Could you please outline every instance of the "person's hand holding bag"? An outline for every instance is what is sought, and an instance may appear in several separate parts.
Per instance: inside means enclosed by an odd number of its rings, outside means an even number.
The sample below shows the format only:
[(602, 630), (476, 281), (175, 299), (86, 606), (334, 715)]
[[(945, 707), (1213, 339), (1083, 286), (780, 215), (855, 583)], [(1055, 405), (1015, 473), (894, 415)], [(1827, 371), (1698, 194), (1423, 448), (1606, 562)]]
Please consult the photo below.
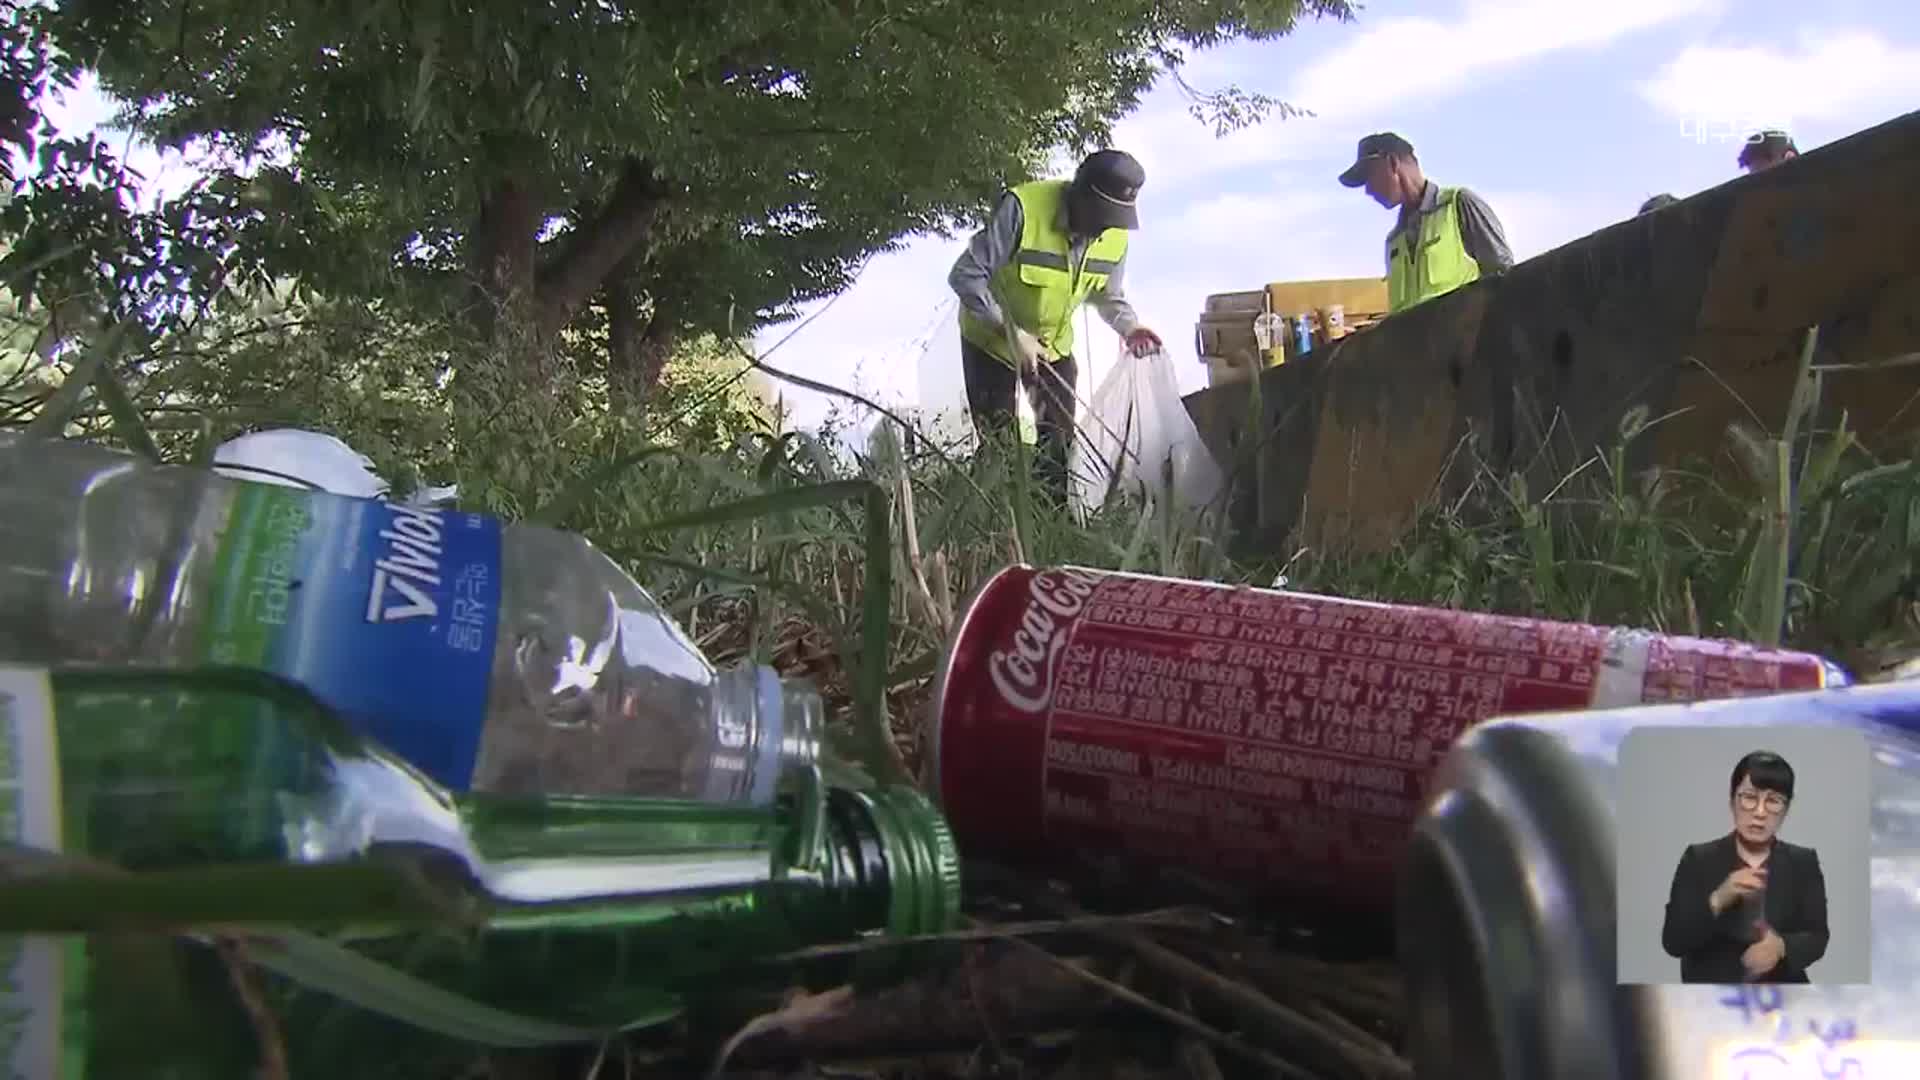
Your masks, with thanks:
[(1143, 327), (1138, 327), (1126, 334), (1124, 339), (1127, 349), (1135, 356), (1144, 356), (1164, 348), (1163, 343), (1160, 337), (1153, 330)]

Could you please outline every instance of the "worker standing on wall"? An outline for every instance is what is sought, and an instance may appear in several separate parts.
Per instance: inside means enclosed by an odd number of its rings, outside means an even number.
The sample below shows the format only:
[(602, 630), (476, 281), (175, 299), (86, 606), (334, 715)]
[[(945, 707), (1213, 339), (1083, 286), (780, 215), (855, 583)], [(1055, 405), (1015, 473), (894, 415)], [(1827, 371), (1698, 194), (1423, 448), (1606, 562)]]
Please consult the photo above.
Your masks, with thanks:
[(1465, 187), (1442, 187), (1425, 178), (1411, 145), (1395, 133), (1375, 133), (1359, 140), (1355, 163), (1339, 176), (1343, 186), (1362, 187), (1383, 207), (1399, 209), (1399, 218), (1387, 237), (1387, 271), (1390, 313), (1398, 312), (1478, 279), (1481, 275), (1503, 272), (1514, 263), (1499, 220), (1485, 201)]
[(1161, 339), (1142, 325), (1123, 291), (1129, 231), (1138, 228), (1137, 199), (1145, 174), (1137, 160), (1120, 150), (1104, 149), (1085, 157), (1072, 180), (1043, 180), (1017, 185), (1002, 195), (987, 225), (976, 233), (951, 269), (948, 282), (958, 297), (962, 361), (970, 414), (979, 435), (1009, 434), (1014, 426), (1017, 390), (1024, 385), (1035, 413), (1040, 477), (1048, 492), (1064, 506), (1075, 413), (1077, 371), (1072, 320), (1082, 303), (1092, 300), (1101, 316), (1137, 356), (1161, 348)]

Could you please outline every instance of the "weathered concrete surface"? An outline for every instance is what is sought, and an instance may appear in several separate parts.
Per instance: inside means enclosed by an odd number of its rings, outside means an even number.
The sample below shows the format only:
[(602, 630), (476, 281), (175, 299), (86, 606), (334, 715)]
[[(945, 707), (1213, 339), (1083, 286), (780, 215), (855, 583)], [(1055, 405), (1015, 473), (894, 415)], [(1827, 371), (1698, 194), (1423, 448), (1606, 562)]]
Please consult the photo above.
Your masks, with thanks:
[(1735, 421), (1776, 432), (1785, 418), (1804, 330), (1818, 325), (1822, 427), (1845, 418), (1871, 451), (1906, 456), (1920, 435), (1920, 364), (1891, 362), (1920, 348), (1920, 113), (1916, 111), (1755, 176), (1741, 177), (1654, 213), (1621, 222), (1401, 315), (1296, 362), (1268, 370), (1258, 382), (1216, 386), (1186, 399), (1204, 438), (1240, 484), (1235, 516), (1243, 551), (1283, 554), (1291, 543), (1379, 548), (1399, 534), (1425, 499), (1458, 488), (1470, 462), (1552, 481), (1601, 448), (1615, 445), (1622, 417), (1639, 404), (1661, 421), (1628, 447), (1630, 464), (1705, 462), (1731, 469), (1726, 430)]

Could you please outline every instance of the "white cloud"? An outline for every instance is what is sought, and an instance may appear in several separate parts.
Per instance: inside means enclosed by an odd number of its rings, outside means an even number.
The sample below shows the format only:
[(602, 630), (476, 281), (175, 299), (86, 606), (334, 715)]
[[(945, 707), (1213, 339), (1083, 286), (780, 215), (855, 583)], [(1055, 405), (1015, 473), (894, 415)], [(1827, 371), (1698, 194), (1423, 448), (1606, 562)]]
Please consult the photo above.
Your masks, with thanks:
[(1189, 112), (1188, 103), (1173, 86), (1161, 86), (1148, 97), (1140, 110), (1115, 125), (1115, 144), (1140, 159), (1149, 180), (1142, 192), (1143, 208), (1157, 201), (1166, 202), (1222, 173), (1257, 166), (1267, 166), (1303, 160), (1323, 150), (1329, 138), (1335, 138), (1333, 126), (1319, 117), (1268, 118), (1259, 124), (1218, 136), (1212, 126)]
[(1460, 18), (1448, 21), (1422, 17), (1388, 18), (1370, 26), (1341, 47), (1324, 54), (1289, 87), (1289, 99), (1326, 117), (1360, 117), (1424, 98), (1456, 92), (1483, 82), (1490, 75), (1553, 52), (1607, 45), (1620, 37), (1718, 8), (1723, 0), (1612, 0), (1606, 3), (1549, 3), (1538, 0), (1479, 0), (1467, 4)]
[[(1621, 0), (1600, 4), (1547, 3), (1542, 0), (1470, 0), (1453, 19), (1401, 15), (1357, 22), (1354, 30), (1309, 24), (1300, 33), (1273, 42), (1247, 43), (1201, 55), (1216, 62), (1190, 65), (1187, 81), (1204, 92), (1232, 82), (1313, 112), (1313, 117), (1277, 118), (1222, 136), (1189, 112), (1187, 98), (1172, 84), (1156, 88), (1140, 111), (1116, 125), (1116, 143), (1140, 158), (1150, 177), (1143, 199), (1173, 194), (1228, 171), (1309, 160), (1326, 155), (1328, 145), (1350, 146), (1368, 122), (1387, 122), (1413, 105), (1429, 105), (1554, 52), (1603, 47), (1625, 36), (1721, 8), (1725, 0)], [(1337, 46), (1319, 51), (1308, 64), (1299, 63), (1313, 46), (1313, 35), (1340, 33)], [(1279, 85), (1265, 75), (1268, 70), (1293, 68), (1298, 74)]]
[(1267, 193), (1236, 191), (1225, 192), (1189, 203), (1165, 219), (1151, 223), (1155, 231), (1178, 239), (1184, 246), (1218, 241), (1235, 247), (1263, 237), (1282, 240), (1283, 232), (1305, 224), (1345, 202), (1351, 193), (1341, 189), (1326, 190), (1329, 185), (1295, 180), (1278, 183)]
[(1793, 45), (1688, 46), (1637, 88), (1644, 99), (1664, 113), (1709, 135), (1722, 127), (1737, 135), (1766, 126), (1803, 132), (1808, 124), (1846, 132), (1906, 110), (1920, 94), (1920, 48), (1899, 46), (1864, 28), (1801, 32)]

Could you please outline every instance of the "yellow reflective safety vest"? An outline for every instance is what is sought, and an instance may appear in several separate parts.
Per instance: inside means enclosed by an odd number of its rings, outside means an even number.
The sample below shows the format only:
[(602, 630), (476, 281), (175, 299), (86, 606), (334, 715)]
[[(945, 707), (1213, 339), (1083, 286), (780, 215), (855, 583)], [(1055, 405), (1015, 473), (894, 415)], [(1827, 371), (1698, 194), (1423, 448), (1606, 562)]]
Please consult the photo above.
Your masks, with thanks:
[[(1109, 228), (1088, 243), (1077, 265), (1073, 265), (1064, 211), (1068, 180), (1044, 180), (1018, 185), (1011, 189), (1022, 209), (1023, 226), (1019, 241), (1009, 261), (993, 273), (989, 283), (1005, 317), (1014, 325), (1030, 331), (1055, 358), (1070, 355), (1074, 342), (1073, 315), (1093, 292), (1104, 287), (1128, 249), (1128, 235), (1125, 229)], [(962, 305), (959, 317), (962, 338), (1011, 366), (1017, 366), (1005, 329), (981, 319)]]
[(1459, 188), (1440, 189), (1437, 207), (1421, 216), (1418, 231), (1403, 228), (1389, 236), (1387, 243), (1387, 266), (1389, 313), (1395, 313), (1468, 284), (1480, 277), (1480, 267), (1465, 249), (1460, 223), (1457, 196)]

